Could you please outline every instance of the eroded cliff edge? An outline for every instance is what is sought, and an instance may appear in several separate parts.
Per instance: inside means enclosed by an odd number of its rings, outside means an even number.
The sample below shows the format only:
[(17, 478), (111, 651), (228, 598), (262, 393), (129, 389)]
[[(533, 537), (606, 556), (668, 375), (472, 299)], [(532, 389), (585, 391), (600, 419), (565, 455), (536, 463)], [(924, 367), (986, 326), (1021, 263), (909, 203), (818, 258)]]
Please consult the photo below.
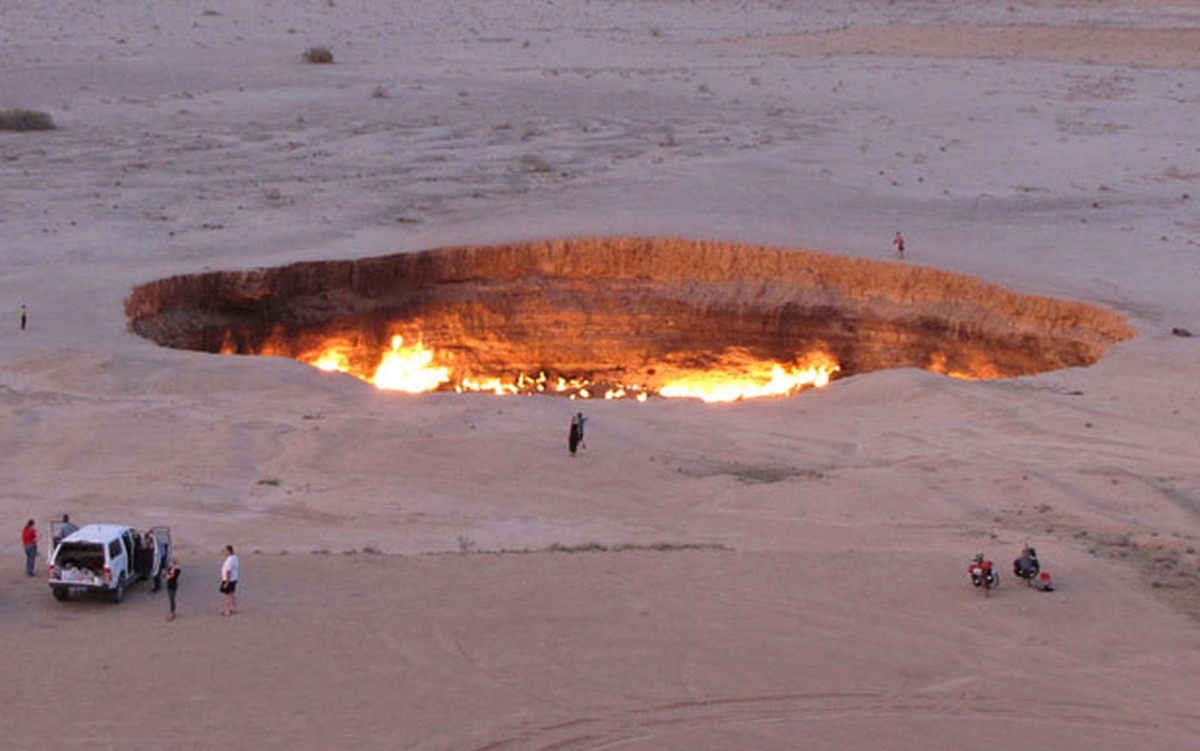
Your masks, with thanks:
[(702, 366), (733, 348), (764, 359), (788, 361), (815, 349), (830, 353), (839, 363), (841, 376), (889, 368), (913, 367), (977, 378), (1009, 377), (1095, 363), (1111, 345), (1136, 334), (1121, 315), (1098, 306), (1016, 293), (972, 277), (904, 264), (845, 258), (803, 250), (669, 238), (591, 237), (503, 245), (456, 247), (352, 260), (297, 263), (275, 268), (176, 276), (137, 286), (125, 303), (131, 331), (164, 346), (217, 353), (299, 355), (332, 338), (348, 338), (377, 353), (397, 333), (423, 340), (472, 373), (551, 372), (614, 382), (653, 381), (656, 364), (666, 361)]

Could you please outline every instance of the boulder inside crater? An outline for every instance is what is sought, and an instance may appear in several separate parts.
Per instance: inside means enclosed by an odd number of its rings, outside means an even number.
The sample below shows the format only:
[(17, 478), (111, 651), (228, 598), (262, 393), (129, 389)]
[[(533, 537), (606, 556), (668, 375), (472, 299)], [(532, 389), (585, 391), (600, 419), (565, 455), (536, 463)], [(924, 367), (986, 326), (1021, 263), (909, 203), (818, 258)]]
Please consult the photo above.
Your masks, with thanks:
[[(913, 367), (965, 378), (1005, 378), (1094, 363), (1109, 346), (1135, 334), (1122, 316), (1098, 306), (1013, 292), (971, 277), (904, 264), (846, 258), (802, 250), (667, 238), (606, 237), (448, 248), (352, 260), (296, 263), (283, 267), (175, 276), (137, 286), (125, 304), (131, 330), (163, 346), (214, 353), (288, 356), (378, 382), (388, 354), (417, 348), (418, 366), (436, 374), (423, 389), (554, 391), (575, 395), (704, 395), (704, 391), (671, 391), (675, 383), (763, 382), (790, 373), (816, 374), (805, 382), (783, 381), (783, 394), (836, 377), (892, 368)], [(735, 398), (760, 392), (724, 391)]]

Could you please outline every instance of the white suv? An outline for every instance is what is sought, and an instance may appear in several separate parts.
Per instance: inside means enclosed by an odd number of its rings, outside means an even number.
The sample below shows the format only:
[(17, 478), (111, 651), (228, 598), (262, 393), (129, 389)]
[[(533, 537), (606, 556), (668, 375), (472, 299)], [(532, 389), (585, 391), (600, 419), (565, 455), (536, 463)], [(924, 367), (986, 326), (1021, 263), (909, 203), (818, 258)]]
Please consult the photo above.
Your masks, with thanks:
[(142, 536), (132, 527), (107, 524), (92, 524), (77, 530), (63, 538), (55, 547), (50, 557), (49, 584), (56, 599), (66, 601), (72, 592), (96, 591), (104, 593), (116, 604), (123, 600), (126, 588), (139, 579), (153, 579), (155, 592), (160, 587), (171, 544), (169, 527), (154, 527)]

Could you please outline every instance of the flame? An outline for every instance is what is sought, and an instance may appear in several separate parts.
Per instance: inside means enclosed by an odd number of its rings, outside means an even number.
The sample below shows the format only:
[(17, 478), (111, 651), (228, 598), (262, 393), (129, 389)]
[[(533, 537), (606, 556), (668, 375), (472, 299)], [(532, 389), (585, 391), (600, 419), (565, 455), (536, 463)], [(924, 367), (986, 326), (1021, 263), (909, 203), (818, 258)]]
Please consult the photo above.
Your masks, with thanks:
[[(434, 390), (451, 379), (448, 368), (433, 365), (435, 353), (424, 347), (422, 341), (410, 346), (405, 346), (403, 337), (395, 334), (391, 339), (391, 347), (381, 354), (373, 370), (362, 366), (364, 359), (360, 346), (348, 339), (340, 338), (330, 339), (319, 349), (296, 355), (297, 359), (324, 371), (345, 373), (374, 384), (378, 389), (404, 391), (410, 393), (419, 393)], [(269, 344), (264, 350), (264, 354), (273, 352)]]
[(347, 354), (342, 349), (328, 349), (310, 364), (319, 369), (328, 372), (349, 372), (350, 368)]
[(418, 393), (435, 390), (442, 384), (450, 380), (449, 369), (444, 367), (433, 367), (434, 352), (425, 348), (420, 341), (409, 347), (403, 347), (403, 336), (396, 335), (392, 337), (391, 350), (385, 353), (371, 380), (377, 388), (385, 390), (396, 390), (411, 393)]
[(231, 331), (226, 330), (224, 334), (223, 340), (219, 350), (219, 354), (226, 355), (234, 354), (238, 351), (236, 342), (234, 339)]
[(947, 363), (947, 356), (943, 353), (935, 353), (931, 355), (929, 364), (925, 369), (931, 372), (962, 380), (995, 379), (1005, 377), (1002, 372), (984, 356), (977, 354), (969, 356), (968, 370), (950, 369)]
[(706, 402), (730, 402), (742, 399), (793, 394), (806, 387), (823, 388), (840, 366), (825, 354), (817, 354), (801, 365), (790, 366), (775, 362), (750, 362), (728, 370), (720, 368), (703, 371), (696, 371), (671, 379), (657, 391), (664, 397), (684, 397), (701, 399)]
[(455, 387), (456, 391), (460, 393), (465, 392), (492, 393), (499, 395), (509, 395), (521, 393), (519, 386), (514, 383), (506, 383), (498, 377), (494, 377), (478, 380), (468, 377), (463, 377)]
[[(324, 371), (345, 373), (374, 384), (378, 389), (420, 393), (451, 387), (457, 392), (490, 393), (500, 395), (553, 393), (572, 399), (634, 399), (645, 402), (652, 395), (674, 398), (694, 398), (709, 402), (726, 402), (758, 397), (790, 395), (806, 387), (824, 387), (839, 367), (831, 356), (820, 351), (792, 364), (760, 360), (741, 348), (732, 348), (716, 356), (705, 367), (659, 362), (647, 364), (646, 372), (655, 374), (652, 383), (595, 383), (586, 378), (562, 375), (518, 373), (515, 377), (454, 374), (444, 363), (453, 361), (443, 353), (425, 347), (419, 336), (415, 344), (405, 346), (403, 335), (392, 335), (391, 346), (376, 357), (358, 340), (344, 337), (328, 338), (319, 348), (299, 354), (296, 358)], [(267, 343), (261, 353), (276, 354), (276, 346)]]

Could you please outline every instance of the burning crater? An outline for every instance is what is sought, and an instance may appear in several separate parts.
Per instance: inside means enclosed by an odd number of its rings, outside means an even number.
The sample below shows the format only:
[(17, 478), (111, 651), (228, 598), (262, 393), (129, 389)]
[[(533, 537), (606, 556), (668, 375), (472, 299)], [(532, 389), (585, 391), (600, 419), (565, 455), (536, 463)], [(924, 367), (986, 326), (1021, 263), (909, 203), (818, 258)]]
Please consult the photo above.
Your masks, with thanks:
[(787, 249), (664, 238), (582, 238), (511, 245), (450, 248), (347, 261), (303, 262), (276, 268), (177, 276), (138, 286), (125, 303), (131, 330), (163, 346), (216, 353), (288, 356), (324, 369), (346, 372), (380, 386), (408, 391), (447, 390), (619, 397), (690, 396), (715, 401), (794, 392), (839, 376), (910, 366), (962, 378), (1004, 378), (1094, 363), (1110, 345), (1134, 335), (1122, 316), (1092, 305), (1015, 293), (976, 279), (931, 269)]

